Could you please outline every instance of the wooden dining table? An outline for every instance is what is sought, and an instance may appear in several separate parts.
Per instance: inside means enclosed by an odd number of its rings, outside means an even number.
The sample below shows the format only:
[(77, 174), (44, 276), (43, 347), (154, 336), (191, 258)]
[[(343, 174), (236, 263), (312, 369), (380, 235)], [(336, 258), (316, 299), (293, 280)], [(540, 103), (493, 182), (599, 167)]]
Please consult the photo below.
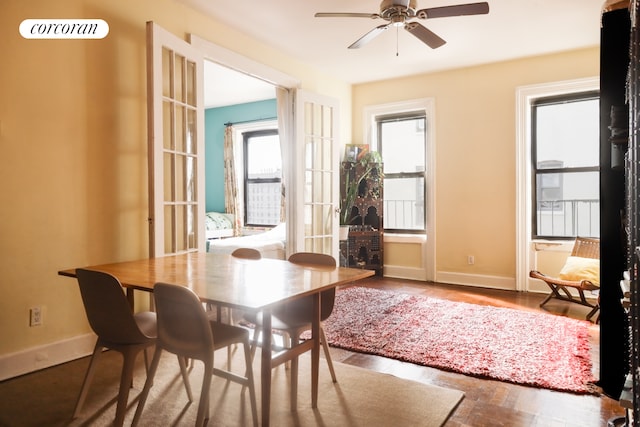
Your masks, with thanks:
[[(185, 286), (193, 290), (203, 302), (220, 307), (263, 313), (261, 365), (261, 417), (263, 426), (269, 426), (271, 393), (271, 369), (310, 350), (311, 354), (311, 401), (313, 409), (317, 407), (320, 342), (320, 293), (325, 290), (350, 283), (373, 275), (375, 271), (359, 269), (298, 264), (282, 260), (264, 258), (259, 260), (240, 259), (228, 255), (199, 252), (190, 253), (132, 261), (81, 267), (111, 274), (119, 279), (133, 307), (135, 291), (153, 292), (154, 285), (159, 282)], [(314, 306), (311, 339), (302, 342), (293, 348), (277, 353), (271, 353), (271, 311), (277, 305), (306, 296), (313, 296)], [(74, 268), (57, 272), (63, 276), (76, 277)]]

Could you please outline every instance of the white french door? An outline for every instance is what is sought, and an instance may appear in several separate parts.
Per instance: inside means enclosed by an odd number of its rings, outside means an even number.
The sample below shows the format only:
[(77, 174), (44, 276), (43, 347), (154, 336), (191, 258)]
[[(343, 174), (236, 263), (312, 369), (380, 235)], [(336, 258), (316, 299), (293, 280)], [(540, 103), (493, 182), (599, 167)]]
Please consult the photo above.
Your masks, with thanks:
[(148, 127), (150, 256), (155, 257), (193, 251), (205, 251), (204, 134), (203, 83), (203, 58), (201, 53), (189, 44), (152, 22), (147, 22)]
[[(263, 66), (192, 35), (190, 45), (152, 22), (147, 24), (149, 120), (150, 252), (152, 257), (205, 249), (204, 215), (205, 211), (204, 172), (204, 158), (203, 61), (204, 51), (219, 63), (233, 65), (240, 70), (247, 67), (265, 71)], [(291, 181), (287, 199), (288, 253), (306, 251), (331, 254), (338, 259), (339, 153), (338, 103), (336, 99), (296, 90), (294, 107), (295, 139), (286, 141), (291, 144), (289, 168)], [(280, 86), (289, 88), (297, 86), (297, 82), (286, 75), (267, 69), (265, 80)]]
[(338, 103), (336, 99), (297, 90), (295, 106), (295, 126), (296, 144), (294, 167), (296, 201), (294, 208), (296, 220), (296, 250), (329, 254), (338, 259), (339, 244), (338, 237), (339, 222), (338, 217), (339, 197), (339, 167)]

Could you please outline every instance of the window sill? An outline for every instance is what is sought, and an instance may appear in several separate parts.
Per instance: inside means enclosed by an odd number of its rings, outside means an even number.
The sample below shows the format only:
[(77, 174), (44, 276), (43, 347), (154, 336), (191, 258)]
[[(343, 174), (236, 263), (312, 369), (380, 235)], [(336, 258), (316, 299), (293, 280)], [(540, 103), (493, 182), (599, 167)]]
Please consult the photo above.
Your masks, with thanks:
[(388, 233), (384, 232), (384, 243), (423, 243), (427, 241), (427, 236), (422, 234), (410, 234)]
[(564, 252), (568, 251), (570, 252), (574, 242), (573, 240), (569, 241), (563, 240), (551, 240), (537, 239), (531, 241), (534, 251), (557, 251)]

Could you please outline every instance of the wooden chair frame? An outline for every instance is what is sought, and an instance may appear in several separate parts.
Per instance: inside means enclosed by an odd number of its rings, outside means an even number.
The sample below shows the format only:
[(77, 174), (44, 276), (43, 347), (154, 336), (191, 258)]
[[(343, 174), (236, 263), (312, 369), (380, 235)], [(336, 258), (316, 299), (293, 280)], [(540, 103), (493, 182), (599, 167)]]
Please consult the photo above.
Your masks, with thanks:
[[(595, 291), (599, 290), (599, 286), (588, 280), (576, 281), (570, 281), (548, 276), (533, 269), (529, 274), (530, 277), (542, 280), (550, 287), (551, 292), (539, 306), (542, 307), (553, 298), (569, 302), (575, 303), (592, 308), (585, 318), (589, 320), (600, 310), (599, 299), (594, 304), (588, 300), (585, 295), (585, 291)], [(572, 250), (571, 256), (596, 259), (600, 259), (600, 240), (593, 238), (577, 237)], [(577, 297), (569, 291), (574, 288), (578, 293)]]

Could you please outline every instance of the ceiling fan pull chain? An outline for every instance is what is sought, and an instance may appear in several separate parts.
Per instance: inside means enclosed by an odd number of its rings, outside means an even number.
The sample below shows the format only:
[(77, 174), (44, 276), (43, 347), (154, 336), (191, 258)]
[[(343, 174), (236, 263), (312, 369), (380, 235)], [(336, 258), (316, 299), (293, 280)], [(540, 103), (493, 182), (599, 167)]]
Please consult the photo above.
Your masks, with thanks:
[(397, 25), (396, 27), (396, 55), (398, 58), (399, 54), (399, 30)]

